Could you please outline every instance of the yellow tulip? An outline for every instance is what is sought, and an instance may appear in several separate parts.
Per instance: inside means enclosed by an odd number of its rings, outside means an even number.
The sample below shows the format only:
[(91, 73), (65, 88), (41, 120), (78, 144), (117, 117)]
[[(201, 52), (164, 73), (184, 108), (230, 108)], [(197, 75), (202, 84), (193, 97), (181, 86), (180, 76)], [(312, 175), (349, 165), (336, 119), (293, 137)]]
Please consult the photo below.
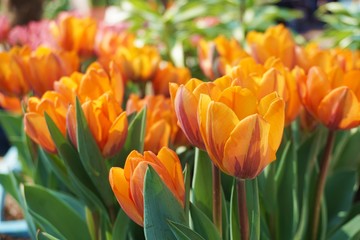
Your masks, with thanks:
[(157, 155), (149, 151), (145, 151), (143, 155), (134, 150), (128, 156), (125, 163), (124, 169), (116, 167), (110, 168), (109, 180), (113, 191), (119, 203), (124, 211), (133, 221), (142, 226), (143, 226), (144, 216), (144, 198), (143, 196), (144, 180), (145, 175), (148, 165), (152, 166), (162, 180), (182, 206), (184, 206), (185, 188), (180, 161), (175, 152), (164, 146)]
[(247, 34), (246, 39), (248, 45), (251, 51), (251, 55), (255, 58), (257, 62), (261, 63), (265, 63), (266, 60), (271, 57), (276, 57), (280, 59), (285, 66), (291, 69), (295, 66), (295, 46), (296, 46), (290, 31), (283, 25), (279, 23), (279, 25), (268, 28), (265, 33), (255, 32), (257, 31), (252, 31)]
[(343, 129), (349, 129), (358, 126), (360, 123), (360, 100), (359, 81), (353, 81), (360, 78), (360, 70), (355, 70), (344, 72), (340, 67), (335, 66), (330, 71), (326, 72), (320, 67), (311, 67), (307, 76), (302, 75), (298, 75), (298, 81), (300, 96), (304, 106), (316, 119), (332, 130)]
[(220, 168), (223, 172), (241, 179), (249, 179), (254, 178), (270, 163), (276, 159), (276, 152), (281, 142), (284, 124), (284, 101), (274, 92), (265, 96), (258, 101), (257, 97), (248, 89), (237, 86), (233, 86), (225, 89), (220, 95), (217, 100), (213, 100), (209, 95), (201, 94), (198, 106), (198, 121), (200, 128), (201, 135), (203, 139), (208, 153), (214, 164)]
[[(82, 105), (82, 109), (84, 113), (88, 126), (104, 157), (110, 157), (120, 151), (126, 139), (128, 127), (126, 112), (122, 111), (120, 106), (111, 92), (108, 92), (99, 97), (98, 99), (85, 101)], [(75, 146), (77, 145), (76, 130), (76, 115), (74, 106), (71, 104), (68, 110), (66, 119), (67, 123), (68, 131), (71, 140)]]
[(47, 91), (40, 99), (37, 97), (30, 97), (28, 101), (27, 111), (24, 116), (24, 127), (25, 131), (29, 137), (47, 151), (52, 153), (56, 153), (56, 149), (55, 145), (52, 140), (50, 133), (48, 130), (44, 114), (46, 112), (54, 122), (64, 136), (66, 136), (66, 114), (67, 108), (69, 103), (65, 97), (58, 93), (53, 91)]

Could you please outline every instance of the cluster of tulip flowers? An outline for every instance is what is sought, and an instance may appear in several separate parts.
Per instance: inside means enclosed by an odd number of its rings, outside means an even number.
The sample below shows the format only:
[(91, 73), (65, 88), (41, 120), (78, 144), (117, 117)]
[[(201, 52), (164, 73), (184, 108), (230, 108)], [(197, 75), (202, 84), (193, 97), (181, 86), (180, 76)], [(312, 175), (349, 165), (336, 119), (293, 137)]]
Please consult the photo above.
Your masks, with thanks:
[[(189, 68), (175, 66), (169, 61), (163, 60), (157, 46), (136, 46), (136, 38), (125, 30), (98, 29), (96, 20), (63, 14), (57, 21), (47, 24), (57, 46), (13, 47), (8, 51), (0, 53), (0, 103), (9, 113), (20, 115), (27, 138), (28, 155), (35, 164), (30, 174), (32, 181), (25, 180), (24, 194), (18, 194), (16, 198), (23, 208), (32, 237), (83, 239), (248, 239), (318, 239), (327, 236), (338, 237), (350, 228), (351, 238), (360, 234), (358, 211), (351, 220), (348, 215), (338, 216), (337, 208), (326, 210), (324, 193), (331, 157), (335, 153), (344, 154), (346, 143), (334, 152), (334, 142), (338, 132), (349, 138), (359, 133), (339, 130), (356, 129), (360, 124), (360, 52), (343, 49), (323, 49), (313, 43), (303, 47), (296, 44), (289, 30), (282, 25), (271, 27), (264, 33), (249, 32), (246, 37), (246, 51), (237, 40), (220, 36), (213, 40), (201, 40), (197, 43), (198, 60), (204, 79), (192, 78)], [(349, 187), (353, 196), (359, 172), (351, 171)], [(347, 204), (341, 211), (350, 211), (352, 197), (341, 201)], [(335, 223), (329, 221), (324, 211), (337, 217)], [(0, 176), (1, 181), (15, 181), (12, 177)], [(51, 176), (55, 176), (57, 184), (49, 183)], [(316, 169), (318, 157), (320, 170)]]

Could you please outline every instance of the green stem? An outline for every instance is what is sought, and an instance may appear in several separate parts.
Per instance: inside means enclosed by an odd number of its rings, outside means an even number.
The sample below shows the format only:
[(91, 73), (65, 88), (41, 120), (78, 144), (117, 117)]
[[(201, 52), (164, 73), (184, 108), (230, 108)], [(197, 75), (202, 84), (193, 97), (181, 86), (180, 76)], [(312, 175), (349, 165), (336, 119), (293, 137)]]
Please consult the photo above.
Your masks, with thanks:
[(321, 165), (319, 179), (318, 177), (316, 188), (316, 192), (314, 204), (313, 218), (312, 233), (312, 239), (315, 240), (317, 239), (320, 213), (322, 197), (326, 181), (327, 173), (329, 168), (331, 156), (332, 149), (334, 144), (335, 134), (336, 133), (332, 130), (331, 130), (328, 135), (326, 144), (325, 151)]
[(220, 188), (221, 182), (221, 177), (219, 168), (212, 164), (213, 187), (213, 221), (219, 232), (220, 236), (222, 235), (222, 210), (221, 195), (221, 186)]
[(246, 189), (245, 180), (241, 179), (237, 179), (237, 183), (238, 203), (238, 211), (240, 223), (241, 239), (244, 240), (248, 240), (249, 238), (249, 224), (247, 207), (246, 198)]

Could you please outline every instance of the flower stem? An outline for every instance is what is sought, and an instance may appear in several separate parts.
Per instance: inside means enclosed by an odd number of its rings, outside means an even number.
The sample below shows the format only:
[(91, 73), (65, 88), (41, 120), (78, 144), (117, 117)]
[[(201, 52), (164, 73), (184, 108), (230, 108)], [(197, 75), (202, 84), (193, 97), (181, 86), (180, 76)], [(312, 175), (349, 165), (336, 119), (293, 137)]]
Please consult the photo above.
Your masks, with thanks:
[(221, 195), (222, 197), (221, 190), (221, 186), (220, 188), (221, 182), (221, 177), (219, 168), (212, 164), (213, 187), (213, 221), (215, 225), (219, 232), (220, 236), (222, 235), (222, 210)]
[(241, 239), (244, 240), (248, 240), (249, 238), (249, 226), (248, 215), (246, 199), (246, 191), (245, 180), (241, 179), (237, 179), (237, 183), (238, 203), (238, 212), (240, 223)]
[(335, 131), (331, 130), (328, 135), (326, 144), (325, 151), (321, 165), (319, 179), (318, 177), (316, 188), (316, 192), (314, 206), (313, 216), (312, 237), (313, 240), (317, 239), (319, 221), (321, 205), (322, 197), (326, 181), (327, 174), (330, 163), (332, 149), (334, 144)]

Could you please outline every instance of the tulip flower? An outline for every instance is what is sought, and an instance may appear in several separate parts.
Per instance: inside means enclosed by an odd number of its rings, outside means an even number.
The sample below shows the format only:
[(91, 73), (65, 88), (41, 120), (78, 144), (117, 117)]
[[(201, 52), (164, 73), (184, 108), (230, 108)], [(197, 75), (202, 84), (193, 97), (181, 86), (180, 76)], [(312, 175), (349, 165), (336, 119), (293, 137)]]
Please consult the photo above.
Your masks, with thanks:
[(4, 15), (0, 15), (0, 43), (3, 42), (5, 42), (8, 36), (8, 34), (10, 30), (10, 22), (8, 18)]
[(360, 123), (360, 105), (359, 101), (360, 97), (359, 85), (358, 81), (353, 81), (360, 78), (360, 70), (354, 70), (345, 72), (339, 67), (335, 66), (332, 71), (326, 72), (320, 67), (311, 67), (306, 78), (304, 75), (298, 75), (298, 81), (300, 97), (305, 108), (319, 121), (331, 130), (348, 129), (358, 126)]
[(10, 97), (5, 95), (1, 93), (0, 94), (0, 107), (6, 110), (7, 111), (18, 114), (21, 114), (22, 112), (22, 108), (20, 99), (16, 97)]
[(120, 104), (122, 103), (124, 91), (124, 85), (122, 77), (118, 67), (111, 62), (109, 68), (109, 74), (107, 74), (100, 64), (95, 62), (89, 66), (85, 74), (74, 72), (71, 76), (62, 78), (58, 81), (54, 83), (54, 89), (58, 92), (65, 96), (70, 102), (75, 103), (75, 97), (77, 96), (82, 103), (90, 99), (93, 100), (98, 98), (106, 92), (111, 91), (113, 94), (117, 102)]
[(142, 110), (145, 105), (147, 107), (146, 126), (144, 144), (144, 149), (156, 153), (164, 146), (169, 146), (169, 144), (177, 146), (182, 145), (187, 145), (187, 141), (185, 141), (185, 137), (180, 129), (177, 125), (177, 119), (169, 98), (165, 98), (163, 95), (151, 96), (147, 96), (143, 99), (141, 99), (136, 95), (131, 95), (128, 100), (126, 110), (128, 115), (134, 112), (138, 112)]
[[(126, 112), (122, 111), (120, 105), (110, 91), (101, 95), (98, 99), (85, 101), (82, 105), (82, 109), (84, 113), (87, 123), (94, 139), (98, 145), (101, 152), (104, 157), (110, 157), (120, 151), (126, 139), (128, 127)], [(67, 114), (66, 119), (69, 137), (74, 145), (77, 146), (76, 127), (76, 114), (74, 105), (70, 105)]]
[(258, 101), (256, 96), (248, 89), (237, 86), (227, 88), (223, 91), (216, 101), (206, 94), (201, 94), (198, 106), (198, 121), (203, 139), (208, 153), (214, 164), (224, 172), (239, 179), (250, 179), (254, 178), (270, 163), (276, 159), (276, 152), (281, 142), (284, 124), (284, 102), (276, 92), (267, 95)]
[(182, 206), (184, 206), (185, 188), (180, 161), (175, 152), (164, 146), (157, 155), (149, 151), (145, 151), (143, 155), (134, 150), (129, 155), (126, 160), (124, 168), (114, 167), (110, 169), (109, 180), (113, 191), (121, 207), (124, 211), (133, 221), (142, 226), (144, 221), (144, 198), (143, 194), (144, 184), (144, 179), (147, 168), (150, 164), (157, 173)]
[(28, 82), (35, 95), (40, 96), (44, 94), (48, 90), (52, 90), (55, 81), (59, 80), (62, 76), (66, 76), (70, 74), (79, 69), (79, 61), (78, 57), (74, 52), (56, 51), (52, 51), (51, 49), (43, 47), (39, 47), (26, 59), (29, 70), (30, 76), (25, 77)]
[(66, 136), (66, 113), (68, 105), (69, 104), (65, 97), (58, 93), (53, 91), (47, 91), (40, 99), (37, 97), (30, 97), (28, 101), (27, 111), (24, 116), (24, 125), (25, 131), (29, 137), (47, 151), (52, 153), (56, 153), (56, 149), (55, 145), (52, 140), (50, 133), (47, 128), (46, 119), (45, 121), (44, 113), (46, 112), (54, 122), (64, 136)]
[(238, 42), (234, 39), (228, 40), (223, 36), (219, 36), (212, 42), (208, 42), (202, 39), (199, 43), (198, 51), (200, 67), (207, 78), (208, 77), (211, 81), (225, 74), (227, 68), (237, 65), (240, 60), (249, 56), (242, 48)]
[(11, 96), (15, 96), (20, 98), (27, 94), (30, 90), (30, 86), (26, 80), (28, 74), (28, 70), (25, 63), (23, 57), (30, 55), (30, 49), (25, 47), (21, 48), (15, 47), (9, 52), (0, 52), (0, 92), (6, 95)]
[(50, 27), (53, 34), (56, 39), (58, 39), (58, 43), (61, 48), (68, 51), (75, 51), (81, 56), (87, 57), (92, 55), (94, 50), (96, 30), (97, 30), (97, 24), (95, 20), (89, 17), (81, 18), (68, 14), (63, 14), (58, 18), (57, 22), (53, 22)]
[(251, 55), (255, 58), (257, 62), (261, 63), (265, 63), (266, 60), (271, 57), (276, 57), (280, 59), (287, 68), (292, 69), (295, 65), (295, 46), (296, 46), (290, 31), (283, 25), (279, 23), (279, 25), (268, 28), (265, 33), (261, 33), (254, 31), (249, 32), (246, 37), (247, 43), (251, 51)]
[[(202, 139), (197, 122), (197, 106), (200, 98), (200, 94), (205, 93), (211, 96), (215, 96), (221, 92), (220, 88), (222, 83), (229, 79), (225, 77), (220, 79), (219, 83), (211, 82), (206, 83), (201, 81), (197, 79), (192, 79), (185, 84), (180, 86), (175, 83), (170, 83), (170, 90), (171, 100), (178, 120), (178, 124), (183, 131), (185, 135), (192, 145), (204, 150), (205, 146)], [(230, 84), (229, 80), (226, 84)], [(218, 84), (219, 86), (215, 85)]]
[(117, 51), (113, 57), (113, 59), (120, 69), (123, 74), (123, 77), (125, 81), (143, 82), (150, 81), (153, 77), (155, 73), (158, 68), (161, 58), (158, 50), (154, 47), (149, 46), (145, 46), (140, 48), (133, 46), (128, 47), (120, 47)]
[(154, 76), (152, 80), (152, 84), (155, 95), (161, 94), (167, 97), (171, 96), (170, 95), (169, 90), (169, 83), (171, 82), (179, 84), (183, 84), (187, 82), (191, 77), (191, 74), (188, 68), (182, 67), (175, 67), (169, 62), (163, 62), (159, 67)]

